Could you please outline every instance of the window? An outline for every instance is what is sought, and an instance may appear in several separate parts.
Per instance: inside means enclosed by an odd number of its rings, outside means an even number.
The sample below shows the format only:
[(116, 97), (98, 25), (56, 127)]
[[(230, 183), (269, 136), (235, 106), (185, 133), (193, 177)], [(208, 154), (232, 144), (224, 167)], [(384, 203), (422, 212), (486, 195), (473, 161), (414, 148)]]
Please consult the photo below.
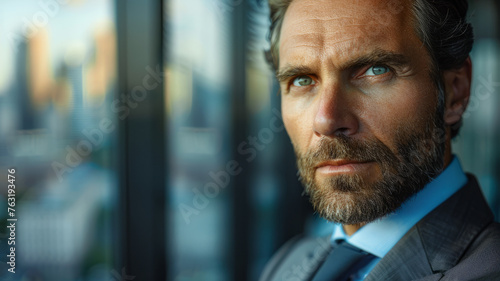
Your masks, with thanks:
[[(11, 252), (10, 246), (15, 246), (15, 280), (76, 280), (80, 278), (87, 280), (103, 280), (122, 270), (113, 266), (113, 213), (116, 207), (116, 172), (113, 166), (112, 148), (116, 142), (116, 119), (111, 110), (111, 103), (116, 86), (116, 37), (113, 1), (35, 1), (23, 0), (19, 1), (5, 1), (0, 4), (0, 40), (5, 43), (0, 45), (0, 130), (0, 163), (2, 178), (7, 178), (7, 168), (15, 169), (15, 204), (11, 215), (7, 217), (7, 189), (4, 181), (0, 195), (2, 234), (6, 228), (5, 224), (8, 218), (15, 218), (15, 244), (7, 245), (5, 236), (1, 237), (2, 253)], [(2, 256), (3, 263), (11, 259)], [(10, 274), (5, 266), (3, 274)]]

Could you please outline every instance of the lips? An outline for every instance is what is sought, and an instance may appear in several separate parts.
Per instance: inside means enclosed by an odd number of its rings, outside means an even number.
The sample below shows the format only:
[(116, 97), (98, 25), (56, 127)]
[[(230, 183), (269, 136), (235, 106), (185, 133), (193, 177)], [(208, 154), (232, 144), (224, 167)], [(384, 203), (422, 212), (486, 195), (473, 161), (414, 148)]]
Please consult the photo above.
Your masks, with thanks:
[(339, 159), (337, 160), (332, 160), (324, 161), (319, 164), (315, 166), (316, 171), (322, 174), (331, 175), (337, 174), (354, 173), (362, 172), (362, 171), (366, 172), (370, 170), (371, 164), (373, 164), (373, 161), (359, 161), (343, 159)]
[(322, 162), (315, 166), (316, 169), (319, 168), (327, 166), (340, 166), (349, 165), (362, 164), (370, 162), (371, 161), (360, 161), (350, 160), (341, 159), (337, 160), (330, 160)]

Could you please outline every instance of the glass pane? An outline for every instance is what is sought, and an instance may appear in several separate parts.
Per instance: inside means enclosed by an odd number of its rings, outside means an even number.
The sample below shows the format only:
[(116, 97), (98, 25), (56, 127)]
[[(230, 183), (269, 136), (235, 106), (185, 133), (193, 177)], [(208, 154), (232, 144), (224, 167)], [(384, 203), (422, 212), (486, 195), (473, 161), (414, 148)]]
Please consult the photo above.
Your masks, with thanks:
[[(15, 274), (6, 271), (14, 264), (7, 264), (0, 274), (15, 280), (112, 280), (122, 270), (112, 268), (112, 245), (111, 234), (114, 230), (111, 215), (114, 211), (116, 192), (112, 150), (116, 125), (111, 109), (115, 79), (116, 51), (113, 0), (48, 0), (42, 1), (20, 0), (0, 2), (0, 41), (6, 43), (0, 44), (0, 166), (2, 179), (7, 179), (8, 168), (15, 169), (15, 206), (7, 214), (8, 194), (6, 180), (1, 184), (0, 199), (0, 214), (2, 233), (7, 219), (14, 219), (15, 230), (7, 234), (15, 238)], [(10, 246), (6, 245), (4, 236), (0, 245), (2, 253), (11, 252)], [(14, 259), (3, 255), (1, 261), (9, 261)]]
[(460, 158), (465, 170), (475, 175), (478, 179), (484, 194), (497, 219), (500, 219), (500, 183), (499, 164), (500, 152), (498, 145), (500, 138), (499, 122), (500, 118), (498, 108), (500, 104), (500, 42), (498, 25), (499, 19), (499, 7), (497, 1), (485, 0), (470, 2), (472, 14), (471, 20), (475, 30), (475, 43), (471, 55), (473, 66), (473, 74), (469, 104), (467, 110), (463, 116), (463, 126), (459, 134), (453, 143), (454, 151)]
[(230, 269), (227, 262), (228, 232), (229, 228), (228, 195), (223, 189), (226, 185), (223, 178), (219, 178), (218, 171), (223, 171), (229, 158), (230, 126), (229, 70), (229, 13), (225, 13), (220, 10), (224, 3), (217, 1), (194, 0), (190, 1), (174, 0), (166, 2), (167, 37), (165, 42), (168, 50), (165, 64), (167, 76), (166, 86), (167, 116), (169, 121), (168, 148), (170, 175), (167, 187), (171, 210), (167, 210), (170, 223), (168, 228), (172, 239), (169, 243), (171, 275), (169, 280), (209, 280), (218, 281), (229, 280)]
[[(274, 73), (266, 61), (265, 51), (269, 49), (267, 38), (269, 20), (267, 1), (257, 0), (244, 1), (240, 0), (189, 1), (165, 0), (167, 30), (165, 39), (167, 84), (166, 92), (169, 148), (170, 181), (167, 185), (169, 200), (169, 263), (172, 269), (170, 280), (243, 280), (233, 276), (243, 276), (244, 280), (257, 280), (265, 264), (276, 249), (286, 240), (303, 229), (303, 220), (310, 212), (304, 208), (301, 188), (296, 176), (294, 154), (282, 123), (277, 85), (274, 80)], [(230, 102), (238, 93), (231, 92), (235, 76), (245, 81), (240, 90), (244, 93), (243, 104), (235, 105)], [(236, 170), (241, 168), (242, 174), (230, 175), (228, 165), (235, 157), (239, 158)], [(235, 115), (241, 114), (248, 124), (233, 124)], [(236, 201), (236, 196), (248, 206), (248, 210), (242, 210)], [(245, 57), (239, 64), (229, 60), (234, 57)], [(244, 49), (236, 49), (233, 45), (240, 42)], [(248, 186), (239, 186), (233, 183), (243, 181)], [(233, 106), (237, 106), (242, 111), (235, 113)], [(243, 237), (236, 237), (235, 233), (241, 233)], [(284, 226), (284, 220), (291, 223)]]

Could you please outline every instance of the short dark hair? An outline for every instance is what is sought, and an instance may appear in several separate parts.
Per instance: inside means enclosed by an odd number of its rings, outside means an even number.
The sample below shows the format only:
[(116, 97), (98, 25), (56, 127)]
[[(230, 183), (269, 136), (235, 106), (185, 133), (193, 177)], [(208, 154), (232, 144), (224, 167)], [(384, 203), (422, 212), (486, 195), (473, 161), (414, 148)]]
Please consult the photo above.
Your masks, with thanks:
[[(474, 38), (472, 25), (467, 20), (467, 16), (468, 4), (467, 0), (414, 0), (413, 9), (416, 33), (425, 46), (432, 60), (434, 73), (432, 75), (439, 88), (442, 88), (442, 71), (460, 68), (465, 62), (468, 57), (473, 45)], [(267, 55), (269, 61), (277, 70), (279, 65), (279, 47), (281, 28), (286, 11), (293, 0), (269, 0), (271, 25), (269, 35), (271, 47)], [(462, 120), (451, 126), (451, 132), (452, 138), (457, 135), (462, 124)], [(444, 93), (440, 93), (440, 99), (444, 99)]]

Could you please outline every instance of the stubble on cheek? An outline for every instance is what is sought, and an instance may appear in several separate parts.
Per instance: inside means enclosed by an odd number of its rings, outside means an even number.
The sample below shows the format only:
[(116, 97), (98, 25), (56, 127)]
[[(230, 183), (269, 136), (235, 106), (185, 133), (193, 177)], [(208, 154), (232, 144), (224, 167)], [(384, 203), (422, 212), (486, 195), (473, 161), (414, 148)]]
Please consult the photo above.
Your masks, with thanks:
[[(398, 150), (394, 152), (378, 140), (358, 140), (343, 136), (332, 139), (323, 139), (315, 151), (310, 151), (304, 154), (297, 153), (297, 164), (300, 172), (301, 180), (314, 208), (321, 216), (330, 221), (346, 224), (352, 224), (369, 222), (392, 212), (399, 208), (403, 202), (423, 188), (430, 180), (440, 172), (442, 165), (442, 147), (429, 131), (440, 126), (430, 123), (419, 131), (401, 133), (394, 139)], [(377, 164), (377, 168), (371, 173), (361, 175), (357, 173), (342, 174), (326, 177), (317, 175), (315, 166), (322, 161), (333, 159), (347, 159), (361, 162), (372, 161)]]

